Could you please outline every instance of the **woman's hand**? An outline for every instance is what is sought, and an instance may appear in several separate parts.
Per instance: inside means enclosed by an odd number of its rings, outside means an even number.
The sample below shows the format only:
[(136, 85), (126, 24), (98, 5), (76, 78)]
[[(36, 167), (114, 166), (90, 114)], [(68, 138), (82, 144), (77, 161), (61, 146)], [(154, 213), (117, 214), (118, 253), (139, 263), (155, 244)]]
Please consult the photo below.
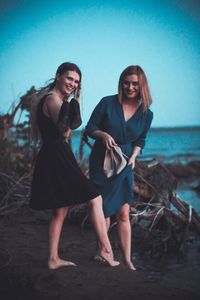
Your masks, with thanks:
[(134, 169), (135, 165), (135, 157), (130, 157), (128, 163), (128, 165), (131, 165), (131, 168)]
[(72, 135), (72, 130), (69, 128), (65, 133), (64, 131), (63, 135), (65, 139), (67, 138), (70, 138)]
[(116, 142), (115, 141), (112, 137), (112, 136), (106, 133), (107, 132), (102, 132), (102, 136), (101, 136), (103, 144), (105, 145), (108, 150), (110, 150), (113, 146), (117, 146)]

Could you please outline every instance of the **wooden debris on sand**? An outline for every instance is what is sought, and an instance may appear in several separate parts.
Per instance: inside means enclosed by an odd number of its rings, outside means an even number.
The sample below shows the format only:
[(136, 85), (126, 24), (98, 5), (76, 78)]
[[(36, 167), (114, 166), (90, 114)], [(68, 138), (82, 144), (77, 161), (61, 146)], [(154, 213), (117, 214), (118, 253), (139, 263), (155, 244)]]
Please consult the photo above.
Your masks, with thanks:
[[(147, 241), (156, 233), (165, 253), (169, 250), (171, 243), (179, 251), (183, 250), (190, 232), (200, 235), (200, 217), (196, 211), (188, 204), (176, 194), (177, 183), (177, 179), (161, 161), (155, 159), (151, 161), (137, 161), (135, 169), (133, 170), (134, 176), (134, 200), (131, 205), (130, 214), (131, 225), (134, 226), (134, 234), (139, 231), (140, 240)], [(0, 215), (4, 215), (9, 214), (23, 205), (27, 205), (30, 193), (30, 187), (33, 158), (36, 155), (38, 146), (32, 143), (30, 136), (30, 123), (22, 128), (22, 132), (28, 132), (28, 135), (24, 135), (25, 142), (21, 147), (19, 144), (15, 145), (9, 142), (5, 136), (0, 141), (0, 150), (1, 158), (0, 165), (1, 169), (0, 176)], [(71, 209), (69, 216), (70, 221), (80, 221), (82, 228), (88, 220), (87, 205), (81, 205)], [(86, 143), (90, 148), (92, 145), (86, 140), (83, 133), (81, 140), (78, 159), (81, 167), (86, 176), (88, 176), (88, 162), (84, 160), (83, 156), (84, 152), (83, 148)], [(21, 97), (21, 101), (17, 108), (26, 109), (30, 112), (30, 95), (35, 91), (33, 87), (25, 96)], [(113, 222), (111, 229), (115, 226), (116, 222)], [(13, 112), (17, 111), (14, 108)]]

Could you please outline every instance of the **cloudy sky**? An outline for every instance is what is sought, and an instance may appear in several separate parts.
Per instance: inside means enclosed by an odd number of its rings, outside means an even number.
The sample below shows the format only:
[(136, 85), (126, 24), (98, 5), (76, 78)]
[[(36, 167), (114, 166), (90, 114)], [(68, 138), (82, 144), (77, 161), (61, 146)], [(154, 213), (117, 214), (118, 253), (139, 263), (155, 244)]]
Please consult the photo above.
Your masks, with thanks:
[(49, 79), (53, 78), (58, 65), (66, 61), (76, 62), (82, 70), (83, 76), (82, 111), (84, 123), (86, 123), (94, 107), (102, 97), (117, 93), (118, 78), (123, 69), (129, 65), (136, 64), (143, 68), (148, 78), (153, 100), (152, 110), (154, 111), (153, 127), (167, 127), (200, 125), (200, 0), (121, 0), (112, 1), (72, 0), (42, 1), (36, 0), (0, 1), (0, 87), (1, 91), (0, 104), (0, 112), (4, 113), (8, 111), (12, 102), (24, 94), (33, 85), (37, 88), (41, 87)]

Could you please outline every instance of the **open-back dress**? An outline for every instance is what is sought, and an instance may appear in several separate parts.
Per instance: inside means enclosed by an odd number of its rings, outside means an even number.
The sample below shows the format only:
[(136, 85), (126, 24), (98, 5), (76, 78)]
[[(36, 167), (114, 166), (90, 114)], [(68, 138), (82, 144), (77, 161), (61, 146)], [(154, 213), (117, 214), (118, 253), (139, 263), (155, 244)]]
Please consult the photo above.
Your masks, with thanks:
[(51, 118), (46, 116), (43, 111), (43, 106), (45, 101), (49, 94), (47, 94), (39, 101), (37, 112), (37, 117), (38, 125), (42, 140), (42, 145), (36, 160), (33, 176), (30, 201), (30, 207), (34, 209), (54, 209), (79, 204), (86, 202), (98, 196), (99, 194), (91, 181), (85, 177), (77, 163), (73, 153), (70, 147), (63, 136), (63, 133), (69, 128), (74, 129), (79, 127), (81, 123), (79, 104), (76, 99), (72, 99), (71, 102), (63, 101), (59, 114), (57, 124), (55, 124)]

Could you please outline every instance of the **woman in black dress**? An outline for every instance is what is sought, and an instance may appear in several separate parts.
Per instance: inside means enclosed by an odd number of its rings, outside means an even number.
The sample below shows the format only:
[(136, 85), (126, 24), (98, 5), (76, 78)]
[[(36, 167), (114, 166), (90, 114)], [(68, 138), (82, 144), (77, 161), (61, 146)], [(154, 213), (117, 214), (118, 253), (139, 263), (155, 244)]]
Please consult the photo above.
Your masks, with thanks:
[[(93, 185), (82, 173), (70, 148), (65, 139), (70, 136), (71, 130), (77, 128), (81, 125), (81, 121), (79, 105), (79, 100), (81, 85), (81, 71), (75, 64), (69, 63), (62, 63), (57, 70), (55, 80), (48, 87), (44, 89), (41, 96), (35, 113), (36, 117), (33, 121), (33, 128), (38, 127), (42, 142), (42, 146), (39, 152), (36, 162), (33, 176), (30, 203), (30, 207), (34, 209), (51, 209), (54, 211), (49, 230), (49, 252), (48, 265), (49, 269), (56, 269), (62, 266), (75, 266), (75, 264), (61, 259), (58, 254), (58, 246), (63, 223), (68, 211), (69, 206), (83, 203), (88, 201), (91, 209), (91, 218), (99, 241), (101, 246), (101, 257), (111, 266), (115, 266), (120, 263), (114, 261), (111, 247), (106, 228), (102, 207), (102, 198)], [(75, 97), (69, 101), (70, 96)]]

